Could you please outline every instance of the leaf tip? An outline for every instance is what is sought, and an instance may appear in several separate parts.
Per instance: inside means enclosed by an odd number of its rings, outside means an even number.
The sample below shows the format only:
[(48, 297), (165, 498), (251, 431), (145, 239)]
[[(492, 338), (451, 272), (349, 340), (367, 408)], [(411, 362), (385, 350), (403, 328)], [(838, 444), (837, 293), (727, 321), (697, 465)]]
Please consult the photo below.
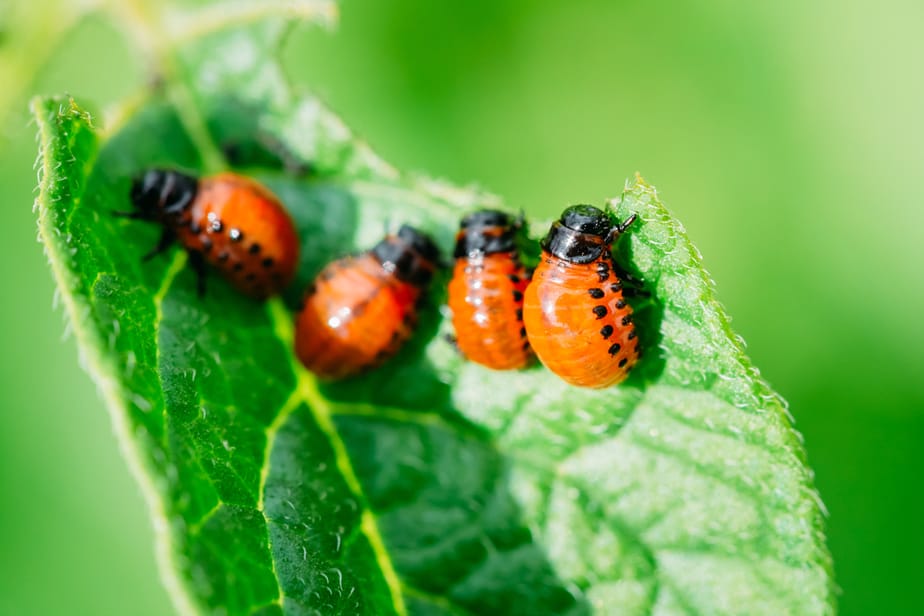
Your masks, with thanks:
[(95, 128), (91, 113), (80, 106), (72, 95), (49, 96), (37, 95), (32, 98), (29, 103), (29, 109), (36, 121), (53, 118), (64, 119), (70, 118), (85, 122), (91, 128)]
[(636, 171), (634, 175), (634, 183), (627, 182), (626, 191), (627, 192), (649, 193), (653, 198), (657, 196), (657, 189), (643, 177), (640, 172)]

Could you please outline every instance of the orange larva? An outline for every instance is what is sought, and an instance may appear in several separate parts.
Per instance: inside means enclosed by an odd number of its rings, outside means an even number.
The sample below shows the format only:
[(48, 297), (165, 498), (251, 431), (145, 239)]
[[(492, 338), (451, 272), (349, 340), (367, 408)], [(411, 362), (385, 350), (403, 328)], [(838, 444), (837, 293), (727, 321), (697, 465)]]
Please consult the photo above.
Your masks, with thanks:
[(529, 364), (533, 357), (523, 324), (523, 294), (529, 281), (528, 272), (519, 259), (515, 243), (520, 224), (514, 222), (506, 213), (490, 210), (474, 212), (462, 220), (456, 243), (454, 272), (448, 288), (448, 300), (458, 348), (467, 359), (493, 369), (502, 370), (522, 368)]
[(295, 352), (302, 364), (323, 379), (338, 379), (359, 373), (378, 364), (395, 353), (410, 336), (415, 326), (419, 300), (430, 281), (439, 261), (438, 248), (428, 236), (408, 226), (402, 226), (397, 234), (386, 237), (376, 247), (364, 254), (335, 261), (322, 270), (304, 298), (304, 304), (296, 317), (295, 332)]
[(606, 213), (590, 205), (578, 205), (567, 208), (560, 219), (554, 223), (543, 243), (542, 258), (525, 293), (524, 320), (528, 338), (536, 354), (545, 366), (568, 383), (591, 388), (603, 388), (623, 381), (639, 358), (639, 345), (632, 317), (632, 310), (624, 298), (622, 283), (614, 272), (611, 247), (616, 238), (635, 220), (635, 215), (622, 224), (614, 225)]
[(144, 257), (148, 259), (164, 251), (176, 239), (188, 251), (190, 264), (197, 273), (200, 294), (205, 292), (205, 264), (213, 266), (241, 292), (258, 299), (277, 294), (291, 282), (299, 262), (299, 241), (291, 218), (276, 196), (255, 180), (232, 173), (224, 173), (200, 179), (174, 170), (152, 169), (133, 180), (130, 196), (134, 211), (116, 213), (121, 216), (155, 222), (164, 226), (158, 245)]

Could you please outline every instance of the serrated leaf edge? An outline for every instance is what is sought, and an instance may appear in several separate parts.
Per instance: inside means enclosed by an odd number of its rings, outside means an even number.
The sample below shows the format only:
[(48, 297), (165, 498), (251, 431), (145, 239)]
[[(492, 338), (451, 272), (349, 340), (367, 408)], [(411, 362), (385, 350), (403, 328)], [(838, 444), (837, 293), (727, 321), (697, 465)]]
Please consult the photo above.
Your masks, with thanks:
[[(126, 421), (129, 411), (121, 385), (112, 375), (117, 374), (116, 365), (99, 350), (106, 347), (86, 324), (86, 312), (71, 293), (63, 291), (60, 295), (64, 311), (76, 340), (82, 366), (96, 385), (107, 409), (118, 444), (131, 474), (139, 486), (150, 515), (155, 536), (155, 552), (162, 581), (178, 613), (184, 616), (197, 616), (199, 612), (186, 583), (181, 576), (170, 533), (169, 520), (151, 471), (139, 449)], [(74, 278), (62, 265), (66, 261), (54, 239), (54, 231), (48, 219), (50, 186), (55, 171), (47, 154), (53, 141), (52, 126), (42, 108), (43, 104), (61, 99), (36, 97), (31, 101), (30, 107), (39, 129), (39, 172), (41, 176), (35, 206), (38, 213), (39, 236), (43, 244), (55, 281), (59, 288), (70, 289)], [(68, 104), (76, 108), (74, 100), (69, 97)]]

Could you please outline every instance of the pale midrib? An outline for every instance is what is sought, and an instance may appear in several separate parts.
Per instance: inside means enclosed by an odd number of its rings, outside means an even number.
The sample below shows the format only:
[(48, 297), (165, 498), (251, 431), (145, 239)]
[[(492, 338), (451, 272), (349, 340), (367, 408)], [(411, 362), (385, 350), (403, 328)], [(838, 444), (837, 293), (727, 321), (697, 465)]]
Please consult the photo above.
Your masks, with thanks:
[[(295, 402), (289, 412), (298, 407), (297, 402), (305, 403), (321, 431), (325, 434), (332, 449), (337, 467), (347, 486), (362, 506), (360, 530), (365, 535), (391, 595), (395, 612), (400, 616), (407, 616), (407, 609), (403, 597), (401, 581), (388, 553), (383, 539), (362, 487), (352, 466), (347, 448), (332, 421), (333, 410), (330, 404), (318, 391), (316, 378), (301, 365), (290, 350), (287, 354), (293, 372), (297, 378), (297, 385), (289, 402)], [(291, 350), (293, 342), (293, 329), (291, 316), (279, 298), (274, 298), (267, 303), (268, 311), (276, 336)], [(266, 478), (269, 474), (271, 441), (268, 433), (267, 452), (261, 472), (261, 506)], [(273, 423), (278, 431), (285, 419), (278, 417)], [(275, 439), (275, 431), (270, 434)], [(265, 511), (261, 509), (266, 519)]]

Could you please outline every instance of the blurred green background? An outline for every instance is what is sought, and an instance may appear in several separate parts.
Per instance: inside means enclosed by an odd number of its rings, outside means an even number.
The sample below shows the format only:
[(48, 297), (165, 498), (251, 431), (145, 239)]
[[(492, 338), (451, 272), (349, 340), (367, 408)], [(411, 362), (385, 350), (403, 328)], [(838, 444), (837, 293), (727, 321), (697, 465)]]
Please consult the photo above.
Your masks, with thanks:
[[(637, 170), (658, 187), (700, 249), (739, 331), (765, 376), (789, 401), (830, 515), (828, 527), (844, 615), (921, 613), (918, 586), (924, 577), (924, 493), (922, 486), (924, 431), (924, 181), (924, 79), (924, 5), (915, 0), (744, 3), (727, 0), (662, 3), (604, 0), (507, 1), (483, 0), (446, 4), (423, 0), (365, 3), (346, 1), (336, 35), (300, 26), (284, 53), (291, 78), (314, 89), (386, 158), (400, 168), (423, 171), (461, 183), (478, 182), (534, 215), (551, 216), (569, 202), (602, 202)], [(76, 4), (0, 0), (0, 119), (0, 165), (3, 293), (0, 320), (0, 614), (167, 614), (171, 608), (155, 571), (152, 532), (141, 497), (119, 456), (104, 407), (78, 363), (74, 340), (65, 337), (61, 310), (52, 310), (53, 284), (34, 231), (33, 200), (35, 144), (25, 107), (29, 94), (67, 92), (95, 102), (98, 109), (139, 88), (146, 78), (140, 60), (116, 28), (101, 17), (88, 16), (56, 43), (49, 43)]]

